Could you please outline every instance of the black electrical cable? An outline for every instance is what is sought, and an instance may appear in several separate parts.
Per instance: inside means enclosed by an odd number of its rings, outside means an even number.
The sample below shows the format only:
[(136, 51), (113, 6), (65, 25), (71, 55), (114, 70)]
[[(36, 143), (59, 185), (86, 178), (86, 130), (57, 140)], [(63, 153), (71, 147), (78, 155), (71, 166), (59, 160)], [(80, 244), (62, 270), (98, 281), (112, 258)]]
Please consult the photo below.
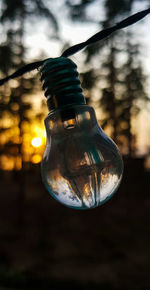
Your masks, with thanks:
[(35, 70), (33, 69), (37, 69), (40, 66), (46, 61), (44, 60), (42, 61), (34, 62), (26, 65), (19, 69), (17, 71), (3, 79), (0, 80), (0, 86), (4, 84), (6, 82), (11, 79), (13, 79), (17, 77), (21, 76), (26, 73)]
[[(77, 44), (69, 48), (62, 53), (61, 57), (68, 57), (78, 52), (87, 46), (97, 42), (107, 37), (117, 30), (122, 29), (131, 25), (139, 21), (143, 18), (150, 13), (150, 8), (146, 9), (133, 15), (127, 18), (113, 26), (109, 28), (103, 30), (97, 33), (84, 42)], [(44, 60), (35, 62), (26, 65), (7, 77), (0, 80), (0, 86), (2, 85), (9, 80), (21, 76), (26, 73), (36, 69), (42, 65), (47, 59)]]
[(90, 38), (86, 41), (75, 45), (69, 48), (65, 51), (64, 50), (63, 54), (60, 56), (67, 57), (71, 55), (74, 54), (84, 48), (89, 45), (97, 42), (107, 37), (117, 30), (124, 28), (133, 24), (145, 17), (146, 15), (150, 13), (150, 8), (143, 11), (137, 13), (129, 17), (118, 23), (112, 27), (105, 29), (97, 33)]

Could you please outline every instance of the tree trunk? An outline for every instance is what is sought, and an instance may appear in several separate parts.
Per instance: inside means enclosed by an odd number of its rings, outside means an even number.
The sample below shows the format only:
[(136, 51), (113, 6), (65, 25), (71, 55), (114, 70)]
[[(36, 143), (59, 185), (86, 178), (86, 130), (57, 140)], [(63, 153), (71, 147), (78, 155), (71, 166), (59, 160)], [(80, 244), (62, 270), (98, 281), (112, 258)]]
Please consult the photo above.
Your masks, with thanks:
[(110, 51), (110, 59), (111, 57), (110, 66), (110, 81), (111, 97), (111, 113), (110, 111), (113, 126), (113, 130), (112, 137), (115, 142), (117, 141), (117, 123), (116, 108), (115, 91), (115, 82), (116, 78), (115, 75), (116, 71), (115, 66), (115, 53), (113, 43), (113, 37), (110, 41), (110, 46), (111, 44)]
[[(24, 216), (25, 196), (25, 177), (26, 177), (23, 159), (23, 143), (22, 145), (23, 136), (22, 123), (24, 118), (23, 113), (23, 104), (22, 97), (24, 92), (23, 77), (19, 80), (18, 94), (19, 98), (18, 97), (19, 113), (19, 121), (18, 125), (19, 129), (19, 137), (20, 141), (18, 145), (18, 153), (20, 160), (21, 164), (21, 168), (18, 172), (18, 182), (19, 188), (18, 193), (17, 212), (17, 222), (18, 226), (22, 227), (24, 224)], [(18, 35), (19, 33), (19, 40), (18, 44), (20, 52), (19, 53), (20, 64), (19, 65), (20, 67), (24, 65), (24, 46), (23, 42), (24, 30), (24, 12), (23, 5), (20, 9), (19, 28)]]

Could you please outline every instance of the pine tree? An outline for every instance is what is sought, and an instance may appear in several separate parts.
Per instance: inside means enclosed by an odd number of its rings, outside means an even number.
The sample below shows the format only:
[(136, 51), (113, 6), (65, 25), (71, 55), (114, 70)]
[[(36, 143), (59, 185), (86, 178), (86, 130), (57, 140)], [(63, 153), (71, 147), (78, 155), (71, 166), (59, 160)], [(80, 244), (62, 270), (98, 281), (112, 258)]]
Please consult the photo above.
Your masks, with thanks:
[[(44, 0), (35, 0), (31, 2), (24, 0), (2, 0), (2, 10), (0, 14), (0, 18), (1, 28), (3, 32), (3, 40), (0, 47), (0, 68), (2, 75), (10, 74), (11, 71), (26, 64), (26, 48), (24, 43), (25, 37), (25, 24), (33, 18), (39, 19), (44, 18), (53, 28), (52, 33), (57, 34), (58, 28), (57, 22), (52, 12), (48, 9)], [(6, 154), (16, 155), (16, 167), (19, 159), (21, 171), (17, 173), (17, 181), (20, 187), (18, 197), (18, 219), (19, 223), (23, 223), (23, 210), (25, 195), (25, 173), (24, 160), (25, 162), (23, 137), (24, 133), (23, 124), (25, 120), (29, 122), (29, 115), (27, 113), (31, 107), (31, 102), (27, 102), (25, 98), (27, 94), (33, 94), (36, 82), (33, 77), (30, 78), (22, 77), (15, 86), (10, 88), (11, 82), (7, 84), (2, 90), (1, 98), (2, 116), (6, 115), (15, 120), (10, 129), (17, 128), (17, 135), (14, 134), (13, 138), (9, 138), (7, 144), (5, 144), (5, 148)], [(2, 130), (7, 129), (3, 127)]]
[[(58, 25), (56, 20), (54, 16), (51, 11), (47, 7), (44, 0), (36, 0), (32, 1), (32, 4), (27, 1), (23, 0), (2, 0), (2, 10), (0, 16), (0, 20), (2, 25), (1, 28), (3, 32), (3, 40), (0, 47), (0, 70), (4, 76), (8, 74), (12, 71), (22, 66), (26, 63), (25, 59), (26, 55), (26, 49), (24, 45), (25, 30), (25, 26), (26, 22), (35, 17), (39, 18), (46, 18), (48, 23), (50, 23), (53, 28), (52, 33), (57, 33), (58, 29)], [(33, 77), (30, 78), (21, 78), (17, 86), (11, 90), (9, 89), (9, 82), (5, 87), (8, 95), (8, 89), (9, 91), (9, 96), (5, 97), (5, 90), (3, 90), (3, 94), (1, 96), (1, 112), (8, 112), (14, 116), (14, 114), (18, 116), (18, 126), (20, 131), (19, 135), (20, 143), (18, 144), (18, 148), (20, 156), (20, 160), (22, 164), (23, 159), (22, 140), (23, 131), (22, 126), (23, 121), (28, 119), (27, 116), (27, 112), (31, 107), (31, 103), (25, 101), (25, 95), (33, 93), (34, 89), (35, 81)], [(13, 110), (18, 107), (18, 110)]]
[[(95, 78), (89, 80), (92, 93), (94, 86), (98, 86), (100, 94), (99, 103), (99, 107), (102, 108), (104, 116), (101, 122), (103, 129), (109, 128), (111, 132), (111, 136), (116, 143), (119, 144), (123, 151), (125, 146), (129, 156), (135, 149), (135, 145), (133, 145), (133, 139), (135, 141), (135, 135), (132, 131), (131, 125), (133, 117), (140, 112), (141, 109), (135, 105), (135, 98), (143, 101), (148, 99), (146, 96), (144, 89), (144, 80), (142, 66), (138, 61), (138, 67), (134, 68), (133, 59), (138, 59), (140, 52), (134, 52), (130, 39), (135, 39), (136, 44), (136, 39), (134, 34), (130, 35), (120, 30), (119, 32), (112, 34), (110, 38), (106, 40), (89, 47), (85, 50), (86, 56), (86, 64), (92, 64), (93, 59), (96, 58), (99, 63), (99, 77), (98, 74), (98, 70), (90, 69)], [(104, 1), (105, 20), (100, 22), (101, 28), (105, 28), (110, 27), (131, 13), (133, 5), (137, 0), (127, 0), (121, 1), (117, 0), (113, 1), (109, 0)], [(87, 13), (89, 5), (93, 5), (95, 1), (89, 2), (80, 0), (77, 6), (70, 5), (72, 11), (71, 16), (74, 20), (74, 14), (73, 10), (75, 7), (76, 15), (78, 11), (78, 20), (87, 21)], [(99, 60), (100, 51), (103, 56), (101, 64)], [(125, 53), (127, 59), (128, 59), (125, 66), (123, 60), (125, 57)], [(88, 72), (86, 72), (86, 82), (89, 83), (87, 78)], [(82, 77), (84, 84), (84, 73)], [(103, 49), (103, 47), (106, 51), (105, 55)], [(122, 56), (122, 60), (120, 61), (120, 56)], [(101, 83), (104, 89), (101, 89)], [(92, 96), (89, 89), (89, 95)], [(101, 2), (100, 4), (100, 10), (101, 8)], [(79, 13), (79, 7), (81, 10)], [(102, 83), (105, 83), (105, 87)], [(132, 89), (133, 85), (135, 89)]]
[(133, 117), (137, 117), (141, 110), (141, 101), (145, 106), (145, 102), (149, 102), (150, 100), (147, 95), (145, 91), (145, 77), (143, 71), (142, 66), (139, 59), (140, 51), (140, 46), (133, 43), (134, 36), (132, 32), (128, 32), (126, 40), (126, 51), (127, 59), (125, 63), (122, 67), (124, 74), (123, 84), (124, 90), (122, 94), (122, 98), (120, 102), (121, 107), (120, 116), (119, 114), (120, 125), (118, 134), (125, 137), (127, 145), (127, 154), (131, 157), (135, 154), (136, 150), (136, 135), (134, 131), (133, 133), (132, 126), (132, 121)]

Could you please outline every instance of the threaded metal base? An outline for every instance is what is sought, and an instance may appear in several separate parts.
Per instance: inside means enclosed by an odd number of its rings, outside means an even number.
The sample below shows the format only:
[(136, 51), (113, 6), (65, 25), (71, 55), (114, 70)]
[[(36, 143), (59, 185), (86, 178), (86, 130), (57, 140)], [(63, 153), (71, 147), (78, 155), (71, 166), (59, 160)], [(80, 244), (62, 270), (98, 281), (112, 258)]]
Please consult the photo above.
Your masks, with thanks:
[(82, 87), (81, 89), (80, 81), (78, 76), (77, 67), (75, 63), (69, 59), (62, 57), (58, 57), (60, 58), (52, 58), (45, 61), (41, 69), (41, 80), (43, 84), (43, 88), (45, 92), (45, 95), (47, 99), (47, 104), (50, 111), (57, 109), (61, 109), (65, 107), (66, 106), (75, 104), (78, 105), (84, 104), (86, 103), (83, 95), (82, 94)]

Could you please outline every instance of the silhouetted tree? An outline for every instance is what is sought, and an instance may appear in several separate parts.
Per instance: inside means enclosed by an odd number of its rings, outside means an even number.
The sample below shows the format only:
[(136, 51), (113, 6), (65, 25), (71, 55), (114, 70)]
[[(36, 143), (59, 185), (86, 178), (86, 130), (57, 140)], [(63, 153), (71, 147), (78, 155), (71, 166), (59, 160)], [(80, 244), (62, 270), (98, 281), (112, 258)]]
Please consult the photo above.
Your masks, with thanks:
[(127, 151), (129, 156), (131, 156), (135, 153), (136, 149), (136, 136), (132, 129), (132, 121), (133, 117), (135, 117), (140, 113), (143, 108), (142, 104), (145, 105), (145, 102), (149, 102), (150, 100), (147, 95), (145, 91), (145, 78), (141, 64), (139, 58), (140, 51), (139, 45), (133, 43), (133, 36), (132, 32), (128, 32), (126, 43), (126, 53), (127, 59), (125, 63), (122, 68), (122, 71), (124, 71), (124, 78), (122, 81), (123, 87), (124, 89), (122, 93), (122, 99), (120, 100), (121, 108), (122, 108), (119, 115), (120, 124), (119, 131), (119, 136), (125, 136), (127, 143)]
[[(134, 50), (130, 39), (135, 39), (136, 44), (136, 40), (133, 33), (128, 34), (124, 31), (120, 31), (113, 34), (109, 39), (88, 47), (85, 51), (86, 55), (86, 63), (91, 64), (92, 69), (81, 76), (84, 84), (84, 77), (86, 80), (86, 84), (90, 83), (89, 94), (91, 97), (90, 90), (92, 91), (94, 86), (96, 87), (98, 83), (103, 85), (103, 89), (101, 89), (101, 85), (98, 85), (100, 94), (99, 105), (102, 107), (104, 115), (102, 122), (102, 128), (110, 127), (111, 131), (111, 136), (122, 148), (126, 147), (126, 153), (131, 154), (135, 148), (133, 144), (133, 139), (135, 142), (135, 136), (132, 130), (131, 125), (132, 118), (139, 112), (141, 108), (137, 107), (137, 99), (143, 100), (147, 99), (144, 89), (144, 80), (142, 66), (138, 60), (141, 52)], [(101, 28), (106, 28), (113, 25), (131, 12), (133, 5), (137, 0), (127, 0), (121, 1), (117, 0), (113, 1), (109, 0), (104, 1), (105, 20), (100, 22)], [(73, 6), (72, 1), (67, 1), (70, 5), (72, 19), (75, 20), (75, 14), (78, 21), (87, 21), (88, 9), (96, 1), (84, 1), (82, 0)], [(94, 70), (92, 63), (95, 57), (99, 63), (99, 78), (98, 75), (98, 70)], [(138, 65), (135, 69), (134, 65), (135, 61), (131, 61), (131, 58), (137, 60)], [(102, 61), (99, 60), (99, 50), (103, 56)], [(99, 9), (102, 9), (102, 3), (99, 2)], [(128, 59), (124, 65), (124, 58)], [(104, 54), (102, 49), (105, 48), (106, 52)], [(123, 60), (119, 60), (121, 55)], [(96, 76), (91, 79), (91, 75)]]
[[(2, 0), (2, 9), (0, 14), (0, 18), (1, 28), (3, 32), (3, 36), (2, 41), (0, 48), (0, 70), (3, 75), (9, 74), (11, 71), (26, 64), (26, 54), (27, 50), (25, 46), (25, 33), (26, 35), (25, 27), (26, 23), (32, 21), (32, 26), (35, 19), (46, 19), (49, 24), (51, 28), (50, 30), (52, 35), (57, 35), (58, 29), (58, 25), (55, 17), (51, 11), (46, 5), (46, 1), (42, 0), (27, 1), (25, 0)], [(23, 170), (17, 173), (17, 181), (20, 186), (18, 202), (18, 221), (22, 223), (23, 215), (23, 207), (25, 195), (24, 188), (24, 182), (25, 178), (24, 169), (24, 160), (23, 137), (24, 131), (23, 126), (23, 122), (29, 120), (29, 115), (27, 113), (31, 107), (31, 102), (26, 100), (26, 96), (30, 94), (31, 95), (33, 94), (36, 83), (33, 77), (23, 77), (18, 81), (17, 81), (15, 86), (7, 83), (2, 91), (1, 97), (2, 117), (4, 116), (6, 112), (11, 116), (13, 120), (15, 115), (18, 122), (14, 125), (17, 126), (19, 130), (18, 135), (12, 141), (11, 137), (8, 141), (9, 145), (9, 154), (16, 154), (17, 158), (16, 160), (20, 159), (20, 166)], [(15, 150), (11, 150), (15, 143), (17, 148)], [(8, 149), (7, 148), (6, 143), (4, 148)]]

